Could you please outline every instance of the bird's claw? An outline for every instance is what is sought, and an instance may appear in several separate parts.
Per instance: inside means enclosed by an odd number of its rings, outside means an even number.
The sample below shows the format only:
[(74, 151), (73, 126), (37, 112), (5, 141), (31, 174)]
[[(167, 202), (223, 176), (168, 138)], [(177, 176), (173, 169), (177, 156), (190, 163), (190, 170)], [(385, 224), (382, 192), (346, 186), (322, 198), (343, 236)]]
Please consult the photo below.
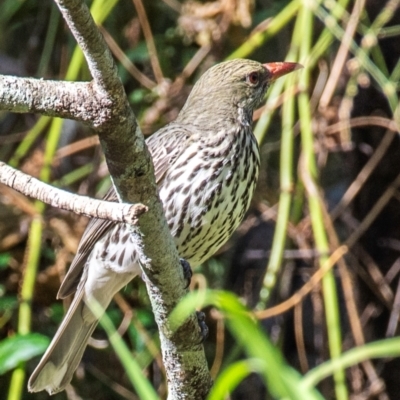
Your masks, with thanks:
[(207, 338), (209, 333), (209, 329), (205, 322), (205, 316), (204, 312), (198, 311), (196, 311), (196, 314), (200, 330), (201, 342), (202, 344)]
[(183, 271), (184, 278), (186, 282), (185, 288), (186, 290), (189, 286), (191, 282), (192, 275), (193, 275), (191, 267), (189, 262), (182, 258), (180, 258), (180, 263), (182, 267)]

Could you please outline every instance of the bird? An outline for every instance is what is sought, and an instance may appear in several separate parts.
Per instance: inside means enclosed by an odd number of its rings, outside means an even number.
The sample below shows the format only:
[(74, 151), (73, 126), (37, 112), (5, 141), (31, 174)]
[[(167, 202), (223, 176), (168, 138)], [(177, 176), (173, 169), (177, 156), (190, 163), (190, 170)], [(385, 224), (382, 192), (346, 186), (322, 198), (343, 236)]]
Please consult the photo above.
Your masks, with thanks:
[[(259, 148), (252, 130), (253, 112), (262, 103), (269, 85), (278, 78), (301, 67), (299, 63), (287, 62), (262, 63), (246, 59), (236, 59), (217, 64), (206, 71), (195, 84), (177, 118), (148, 138), (146, 144), (152, 156), (156, 181), (165, 216), (180, 256), (194, 267), (199, 265), (213, 254), (226, 242), (240, 223), (249, 207), (257, 182), (260, 163)], [(46, 390), (50, 395), (62, 391), (71, 380), (81, 360), (89, 339), (98, 323), (98, 319), (90, 311), (88, 300), (95, 299), (105, 311), (115, 294), (141, 272), (134, 240), (127, 225), (114, 223), (106, 220), (91, 219), (82, 237), (75, 257), (61, 285), (57, 298), (65, 298), (74, 294), (71, 305), (58, 330), (41, 360), (29, 379), (28, 390), (34, 392)], [(112, 187), (104, 199), (110, 201), (119, 201)]]

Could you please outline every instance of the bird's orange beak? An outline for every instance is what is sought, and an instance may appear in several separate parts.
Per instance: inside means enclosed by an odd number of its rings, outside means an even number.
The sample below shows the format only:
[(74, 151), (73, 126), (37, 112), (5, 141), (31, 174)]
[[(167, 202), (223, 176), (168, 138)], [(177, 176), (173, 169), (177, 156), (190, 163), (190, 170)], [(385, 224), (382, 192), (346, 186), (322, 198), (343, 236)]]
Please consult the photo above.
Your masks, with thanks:
[(272, 82), (279, 78), (280, 77), (285, 75), (295, 70), (297, 70), (303, 68), (303, 65), (299, 64), (300, 63), (288, 62), (275, 62), (271, 63), (267, 63), (262, 65), (270, 72), (271, 76), (270, 81)]

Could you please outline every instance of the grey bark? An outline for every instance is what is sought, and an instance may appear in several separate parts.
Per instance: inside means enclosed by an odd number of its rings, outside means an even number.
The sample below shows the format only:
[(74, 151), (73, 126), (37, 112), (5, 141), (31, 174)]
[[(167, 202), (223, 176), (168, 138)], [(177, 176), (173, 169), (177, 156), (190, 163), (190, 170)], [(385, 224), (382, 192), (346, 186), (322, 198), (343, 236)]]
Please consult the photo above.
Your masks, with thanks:
[(155, 182), (152, 162), (139, 126), (131, 109), (117, 73), (117, 69), (112, 56), (93, 20), (91, 14), (82, 0), (55, 0), (65, 20), (83, 52), (93, 79), (91, 83), (82, 83), (60, 82), (0, 76), (0, 109), (17, 112), (35, 112), (46, 115), (68, 118), (84, 122), (93, 128), (99, 136), (113, 182), (121, 202), (136, 204), (144, 204), (149, 209), (140, 219), (141, 239), (146, 256), (140, 260), (156, 321), (159, 328), (163, 358), (165, 366), (169, 391), (169, 399), (203, 399), (212, 385), (200, 337), (196, 316), (192, 315), (176, 332), (172, 331), (168, 318), (174, 308), (187, 292), (176, 248), (166, 222)]
[(133, 204), (118, 203), (94, 199), (88, 197), (70, 193), (40, 181), (11, 167), (0, 161), (0, 183), (4, 184), (25, 195), (36, 199), (57, 208), (71, 211), (77, 214), (102, 219), (136, 225), (140, 216), (147, 211), (147, 207), (142, 204)]

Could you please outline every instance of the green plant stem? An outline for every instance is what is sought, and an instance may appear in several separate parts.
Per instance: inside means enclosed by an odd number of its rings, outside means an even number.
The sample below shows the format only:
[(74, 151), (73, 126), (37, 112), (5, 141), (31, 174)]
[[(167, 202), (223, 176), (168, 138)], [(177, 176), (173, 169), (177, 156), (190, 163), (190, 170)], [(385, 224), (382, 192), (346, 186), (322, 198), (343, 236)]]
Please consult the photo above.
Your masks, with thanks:
[[(275, 104), (277, 99), (283, 91), (287, 77), (286, 79), (280, 79), (272, 85), (272, 87), (269, 91), (267, 101), (258, 121), (254, 129), (254, 134), (260, 146), (264, 140), (269, 126), (272, 120), (274, 113), (277, 108)], [(301, 33), (298, 21), (298, 19), (296, 19), (295, 27), (293, 32), (292, 43), (290, 49), (286, 58), (289, 61), (297, 60), (298, 48), (297, 44), (294, 39)], [(293, 75), (289, 75), (290, 78)]]
[[(21, 288), (20, 299), (21, 302), (19, 310), (18, 333), (22, 335), (30, 333), (31, 323), (31, 306), (33, 294), (33, 288), (35, 284), (38, 263), (40, 256), (42, 228), (42, 217), (39, 215), (33, 219), (31, 225), (27, 244), (28, 250), (26, 262), (26, 267)], [(38, 202), (39, 208), (42, 203)]]
[(18, 400), (22, 398), (24, 382), (25, 382), (25, 374), (26, 376), (24, 364), (14, 369), (14, 370), (12, 374), (8, 396), (7, 400)]
[(303, 378), (302, 386), (309, 388), (316, 386), (320, 381), (332, 375), (335, 371), (344, 369), (354, 365), (373, 358), (392, 357), (400, 356), (400, 340), (399, 336), (394, 338), (386, 339), (367, 344), (363, 346), (354, 348), (344, 353), (339, 357), (328, 361), (309, 371)]
[(301, 0), (292, 0), (280, 13), (273, 18), (264, 31), (258, 32), (253, 35), (244, 43), (230, 55), (227, 59), (245, 58), (248, 56), (271, 38), (275, 36), (279, 31), (286, 27), (289, 21), (294, 18), (299, 9), (301, 5)]
[[(269, 92), (268, 99), (261, 115), (254, 129), (254, 133), (259, 144), (261, 144), (265, 137), (266, 133), (274, 115), (276, 98), (282, 93), (285, 81), (283, 79), (276, 81)], [(305, 64), (310, 68), (315, 65), (320, 56), (325, 52), (333, 40), (333, 34), (326, 28), (325, 28), (315, 46), (305, 60)], [(302, 32), (296, 30), (296, 26), (300, 26), (296, 21), (294, 32), (297, 34), (293, 35), (291, 50), (288, 55), (287, 59), (292, 60), (296, 53), (295, 49), (298, 43), (294, 46), (292, 44), (302, 37)], [(342, 0), (332, 9), (332, 17), (336, 18), (340, 18), (349, 0)], [(232, 54), (229, 58), (233, 58)]]
[(391, 26), (379, 29), (378, 36), (378, 38), (388, 38), (398, 36), (400, 36), (400, 25), (394, 25), (396, 26)]
[(51, 5), (51, 11), (44, 45), (42, 55), (38, 69), (38, 76), (42, 76), (46, 74), (48, 66), (53, 50), (60, 18), (60, 13), (56, 5), (53, 2)]
[(112, 345), (120, 360), (129, 379), (135, 388), (140, 398), (148, 400), (158, 400), (159, 398), (149, 381), (144, 377), (137, 361), (132, 356), (128, 348), (115, 328), (110, 318), (103, 311), (103, 309), (99, 303), (92, 299), (89, 305), (91, 310), (100, 320), (101, 325), (107, 334)]
[(390, 0), (386, 2), (386, 3), (371, 25), (371, 31), (374, 31), (375, 34), (394, 17), (395, 13), (398, 8), (400, 4), (400, 0)]
[(258, 121), (253, 131), (259, 145), (261, 145), (264, 140), (276, 108), (275, 105), (277, 97), (282, 93), (285, 81), (286, 80), (282, 79), (274, 83), (268, 94), (268, 99)]
[[(22, 335), (29, 333), (31, 328), (31, 321), (32, 317), (31, 308), (34, 287), (36, 278), (38, 263), (40, 257), (42, 228), (42, 222), (40, 213), (31, 223), (27, 246), (28, 250), (27, 254), (25, 271), (22, 284), (20, 296), (20, 303), (18, 321), (18, 333)], [(25, 377), (25, 363), (21, 363), (13, 372), (10, 385), (8, 400), (16, 400), (21, 399)], [(38, 202), (36, 203), (39, 207), (43, 204)]]
[[(373, 78), (381, 88), (382, 92), (386, 95), (396, 123), (400, 126), (400, 115), (399, 100), (396, 91), (396, 83), (387, 78), (383, 72), (372, 62), (367, 53), (363, 48), (361, 48), (352, 40), (350, 43), (350, 51), (354, 54), (356, 59), (362, 68), (364, 68)], [(331, 32), (341, 41), (345, 33), (343, 29), (336, 21), (332, 19), (328, 12), (313, 0), (310, 0), (312, 4), (312, 9), (321, 21), (329, 25)]]
[(361, 34), (362, 32), (363, 38), (361, 41), (361, 48), (368, 54), (370, 51), (373, 61), (386, 77), (389, 77), (389, 73), (383, 53), (379, 45), (378, 44), (377, 33), (381, 27), (379, 25), (375, 25), (375, 28), (372, 27), (375, 23), (379, 16), (374, 21), (372, 25), (371, 24), (367, 13), (364, 13), (363, 20), (364, 24), (359, 23)]
[[(261, 115), (254, 129), (254, 133), (260, 145), (264, 140), (276, 108), (274, 105), (278, 96), (282, 93), (285, 81), (282, 79), (274, 83), (269, 92), (268, 99)], [(326, 51), (331, 44), (334, 38), (334, 34), (326, 27), (321, 34), (317, 42), (304, 60), (302, 60), (307, 67), (312, 68), (317, 63), (319, 59)], [(301, 30), (302, 28), (296, 21), (292, 43), (287, 59), (290, 60), (294, 59), (297, 51), (296, 48), (301, 40), (303, 34)], [(331, 11), (331, 18), (339, 19), (342, 17), (349, 0), (341, 0), (335, 4)], [(296, 26), (300, 26), (299, 30), (297, 30)], [(232, 54), (229, 58), (233, 58)]]
[[(294, 135), (293, 131), (295, 110), (294, 109), (295, 104), (293, 95), (287, 90), (287, 95), (283, 102), (282, 117), (282, 132), (280, 162), (280, 190), (279, 205), (275, 230), (268, 267), (264, 279), (264, 284), (263, 299), (266, 303), (276, 282), (277, 276), (281, 266), (283, 254), (285, 248), (287, 229), (289, 219), (293, 188), (293, 140)], [(287, 80), (286, 88), (288, 89), (294, 86), (295, 75), (291, 75)]]
[(49, 133), (47, 137), (45, 150), (43, 159), (43, 163), (40, 175), (40, 179), (45, 182), (49, 182), (51, 177), (51, 172), (54, 155), (57, 149), (58, 143), (61, 135), (63, 120), (59, 118), (53, 118), (49, 129)]
[(9, 162), (12, 167), (17, 167), (22, 158), (25, 157), (36, 140), (46, 127), (51, 120), (51, 117), (41, 116), (36, 122), (34, 126), (30, 129), (24, 140), (20, 143)]
[[(278, 274), (282, 264), (282, 260), (286, 242), (287, 228), (289, 220), (293, 189), (293, 158), (294, 134), (293, 129), (295, 117), (295, 108), (294, 95), (290, 92), (295, 85), (298, 74), (291, 74), (282, 83), (286, 82), (286, 91), (284, 97), (282, 111), (282, 133), (280, 159), (280, 190), (279, 205), (275, 231), (269, 260), (264, 279), (264, 289), (262, 292), (262, 302), (266, 304), (277, 279)], [(288, 56), (288, 60), (297, 59), (299, 46), (299, 38), (302, 36), (300, 19), (297, 17), (293, 33), (291, 47)], [(257, 125), (256, 130), (256, 134), (261, 141), (266, 130), (262, 130), (266, 124), (269, 124), (272, 112), (267, 117), (266, 112)], [(279, 94), (282, 90), (283, 84), (278, 86)]]
[[(316, 248), (318, 252), (322, 255), (319, 261), (321, 268), (327, 260), (330, 249), (327, 234), (325, 230), (322, 207), (320, 203), (322, 200), (318, 190), (317, 181), (317, 169), (314, 151), (314, 140), (311, 122), (310, 100), (306, 89), (309, 85), (310, 77), (310, 70), (306, 68), (300, 78), (300, 82), (301, 92), (298, 97), (300, 118), (302, 146), (302, 154), (301, 173), (306, 191), (309, 206), (311, 222)], [(340, 320), (336, 285), (333, 272), (329, 271), (324, 276), (322, 280), (323, 296), (327, 327), (328, 342), (330, 354), (332, 359), (339, 357), (341, 353), (341, 339)], [(306, 58), (310, 52), (311, 46), (311, 34), (306, 34), (306, 32), (312, 33), (313, 17), (310, 9), (302, 8), (301, 15), (304, 27), (300, 51), (301, 59)], [(335, 391), (337, 400), (346, 400), (348, 396), (347, 388), (345, 382), (345, 373), (343, 369), (338, 369), (334, 374)]]
[(78, 181), (79, 181), (86, 177), (91, 173), (93, 172), (94, 168), (94, 167), (93, 163), (89, 163), (77, 168), (66, 174), (59, 179), (52, 182), (52, 185), (60, 187), (67, 187)]
[[(310, 68), (316, 64), (321, 57), (327, 50), (334, 40), (334, 36), (329, 27), (325, 27), (318, 39), (316, 43), (313, 47), (307, 59), (306, 65), (310, 67)], [(349, 2), (349, 0), (340, 0), (337, 2), (335, 2), (333, 7), (330, 11), (330, 18), (336, 22), (342, 18), (345, 12)]]

